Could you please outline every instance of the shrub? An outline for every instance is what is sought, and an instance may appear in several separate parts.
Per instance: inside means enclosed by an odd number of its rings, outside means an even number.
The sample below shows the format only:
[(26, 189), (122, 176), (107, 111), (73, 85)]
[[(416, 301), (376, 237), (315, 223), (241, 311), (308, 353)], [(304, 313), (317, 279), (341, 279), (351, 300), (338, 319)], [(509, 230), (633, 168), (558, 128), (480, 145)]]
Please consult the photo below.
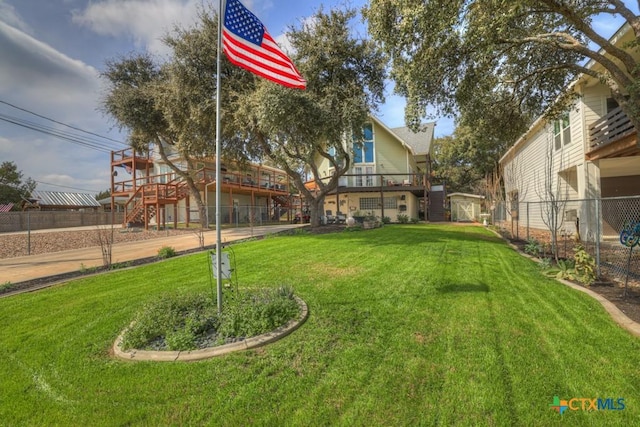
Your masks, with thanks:
[(149, 349), (154, 341), (164, 341), (167, 350), (188, 350), (196, 348), (196, 339), (198, 335), (216, 327), (218, 323), (217, 312), (217, 307), (210, 295), (203, 293), (196, 294), (166, 294), (146, 304), (137, 314), (134, 318), (134, 322), (124, 335), (122, 345), (123, 349)]
[(158, 258), (163, 259), (165, 259), (170, 258), (176, 256), (176, 252), (174, 248), (167, 246), (163, 246), (165, 247), (161, 247), (158, 251)]
[(382, 217), (382, 220), (383, 224), (389, 224), (391, 222), (391, 218), (387, 216), (383, 216), (385, 217)]
[(406, 224), (409, 222), (409, 218), (407, 215), (403, 214), (398, 214), (397, 218), (398, 222), (402, 224)]
[(249, 293), (240, 293), (230, 294), (225, 300), (218, 330), (218, 341), (222, 342), (230, 338), (242, 338), (254, 336), (271, 331), (292, 319), (299, 313), (299, 307), (293, 296), (293, 291), (288, 287), (280, 287), (275, 289), (260, 290)]
[(3, 282), (5, 283), (0, 284), (0, 291), (8, 291), (14, 288), (16, 286), (9, 281)]
[(413, 216), (410, 220), (410, 221), (412, 224), (416, 224), (420, 221), (419, 220), (418, 218), (413, 218)]
[(595, 260), (585, 249), (582, 245), (577, 245), (574, 249), (575, 272), (577, 280), (588, 286), (596, 280), (596, 264)]
[(544, 257), (540, 259), (540, 261), (539, 265), (542, 270), (547, 270), (551, 269), (552, 265), (552, 258), (546, 257)]
[(573, 260), (568, 259), (566, 260), (559, 260), (555, 268), (548, 270), (546, 274), (551, 277), (558, 279), (575, 280), (576, 278), (575, 266)]
[(214, 341), (219, 344), (262, 334), (273, 330), (297, 316), (300, 310), (290, 287), (282, 286), (275, 289), (261, 290), (243, 293), (225, 289), (222, 314), (217, 314), (217, 302), (207, 293), (189, 294), (166, 294), (146, 304), (136, 315), (132, 324), (124, 334), (122, 344), (122, 349), (183, 350), (192, 350), (198, 348), (201, 342)]
[(524, 247), (524, 252), (535, 257), (538, 257), (542, 251), (542, 247), (541, 245), (537, 240), (533, 239), (528, 239), (527, 242)]

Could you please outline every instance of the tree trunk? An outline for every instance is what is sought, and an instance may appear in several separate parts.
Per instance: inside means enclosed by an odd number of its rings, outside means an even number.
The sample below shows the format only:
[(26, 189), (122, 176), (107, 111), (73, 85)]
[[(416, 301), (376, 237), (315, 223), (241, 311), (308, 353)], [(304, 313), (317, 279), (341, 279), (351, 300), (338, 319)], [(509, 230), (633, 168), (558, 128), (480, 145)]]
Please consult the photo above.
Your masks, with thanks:
[(323, 203), (323, 197), (321, 198), (314, 198), (309, 201), (310, 215), (310, 223), (312, 227), (316, 227), (320, 226), (320, 218), (321, 216), (320, 211), (320, 207)]
[[(200, 192), (196, 186), (194, 181), (188, 172), (182, 170), (169, 160), (163, 145), (163, 138), (160, 137), (156, 143), (157, 148), (158, 146), (158, 152), (163, 161), (178, 175), (185, 181), (189, 189), (189, 191), (195, 200), (200, 214), (200, 224), (202, 228), (208, 228), (206, 210)], [(180, 159), (184, 161), (188, 164), (189, 160), (184, 157)]]

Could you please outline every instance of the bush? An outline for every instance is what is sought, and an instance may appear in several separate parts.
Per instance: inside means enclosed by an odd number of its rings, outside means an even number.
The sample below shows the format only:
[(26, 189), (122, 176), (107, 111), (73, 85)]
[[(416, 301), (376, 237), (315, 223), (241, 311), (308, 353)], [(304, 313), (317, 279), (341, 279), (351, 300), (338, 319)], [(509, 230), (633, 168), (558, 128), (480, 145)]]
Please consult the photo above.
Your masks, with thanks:
[(122, 349), (128, 349), (132, 348), (139, 349), (151, 348), (153, 342), (164, 341), (165, 350), (186, 350), (195, 349), (197, 336), (217, 327), (218, 322), (217, 313), (217, 306), (209, 294), (201, 293), (197, 294), (167, 294), (148, 303), (135, 316), (133, 324), (123, 336)]
[(407, 215), (403, 214), (398, 214), (397, 218), (398, 222), (402, 224), (406, 224), (409, 222), (409, 218)]
[(525, 245), (523, 249), (525, 253), (535, 257), (538, 257), (542, 251), (542, 249), (541, 245), (537, 240), (533, 239), (529, 239)]
[(284, 324), (298, 315), (299, 309), (291, 288), (283, 286), (275, 289), (261, 290), (242, 293), (226, 290), (223, 300), (223, 308), (221, 316), (217, 312), (217, 302), (208, 293), (188, 294), (167, 294), (148, 303), (137, 313), (132, 324), (123, 335), (122, 348), (126, 350), (130, 349), (153, 350), (191, 350), (201, 347), (200, 343), (214, 341), (218, 344), (259, 335), (271, 331)]
[(172, 257), (176, 256), (176, 252), (174, 248), (168, 246), (164, 246), (158, 250), (158, 258), (163, 259), (171, 258)]
[(293, 291), (288, 287), (280, 287), (275, 289), (260, 290), (249, 293), (237, 294), (230, 294), (225, 300), (218, 330), (218, 339), (220, 343), (229, 338), (244, 338), (259, 335), (271, 331), (297, 316), (299, 309), (298, 305), (293, 296)]
[(596, 271), (596, 264), (595, 260), (585, 249), (582, 245), (577, 245), (574, 249), (574, 258), (576, 279), (588, 286), (594, 282), (597, 278)]
[(419, 220), (418, 218), (413, 218), (413, 216), (410, 220), (410, 221), (412, 224), (416, 224), (420, 221)]
[(391, 220), (391, 218), (387, 216), (383, 216), (385, 217), (382, 217), (382, 223), (385, 224), (390, 224)]

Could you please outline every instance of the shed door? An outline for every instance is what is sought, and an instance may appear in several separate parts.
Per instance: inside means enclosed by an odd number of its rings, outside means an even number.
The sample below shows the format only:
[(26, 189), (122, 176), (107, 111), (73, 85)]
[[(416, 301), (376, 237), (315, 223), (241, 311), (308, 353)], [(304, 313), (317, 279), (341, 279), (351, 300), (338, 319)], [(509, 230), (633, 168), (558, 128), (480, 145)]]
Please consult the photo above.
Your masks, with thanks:
[(474, 221), (474, 214), (473, 203), (469, 201), (464, 201), (460, 200), (462, 201), (458, 201), (458, 221)]

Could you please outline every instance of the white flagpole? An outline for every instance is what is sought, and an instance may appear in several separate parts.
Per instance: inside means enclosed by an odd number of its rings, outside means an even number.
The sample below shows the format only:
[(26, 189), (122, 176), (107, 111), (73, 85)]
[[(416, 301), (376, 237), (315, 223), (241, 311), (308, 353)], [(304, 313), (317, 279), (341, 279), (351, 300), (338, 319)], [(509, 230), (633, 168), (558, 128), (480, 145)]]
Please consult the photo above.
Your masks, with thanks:
[(222, 40), (222, 23), (224, 12), (224, 0), (219, 0), (218, 26), (217, 41), (217, 49), (216, 86), (216, 170), (215, 177), (216, 181), (215, 190), (215, 201), (216, 205), (215, 209), (216, 243), (216, 273), (217, 295), (217, 304), (218, 314), (222, 313), (222, 293), (221, 262), (222, 256), (221, 233), (221, 215), (220, 211), (221, 195), (220, 187), (221, 179), (220, 166), (221, 144), (221, 82), (221, 62)]

